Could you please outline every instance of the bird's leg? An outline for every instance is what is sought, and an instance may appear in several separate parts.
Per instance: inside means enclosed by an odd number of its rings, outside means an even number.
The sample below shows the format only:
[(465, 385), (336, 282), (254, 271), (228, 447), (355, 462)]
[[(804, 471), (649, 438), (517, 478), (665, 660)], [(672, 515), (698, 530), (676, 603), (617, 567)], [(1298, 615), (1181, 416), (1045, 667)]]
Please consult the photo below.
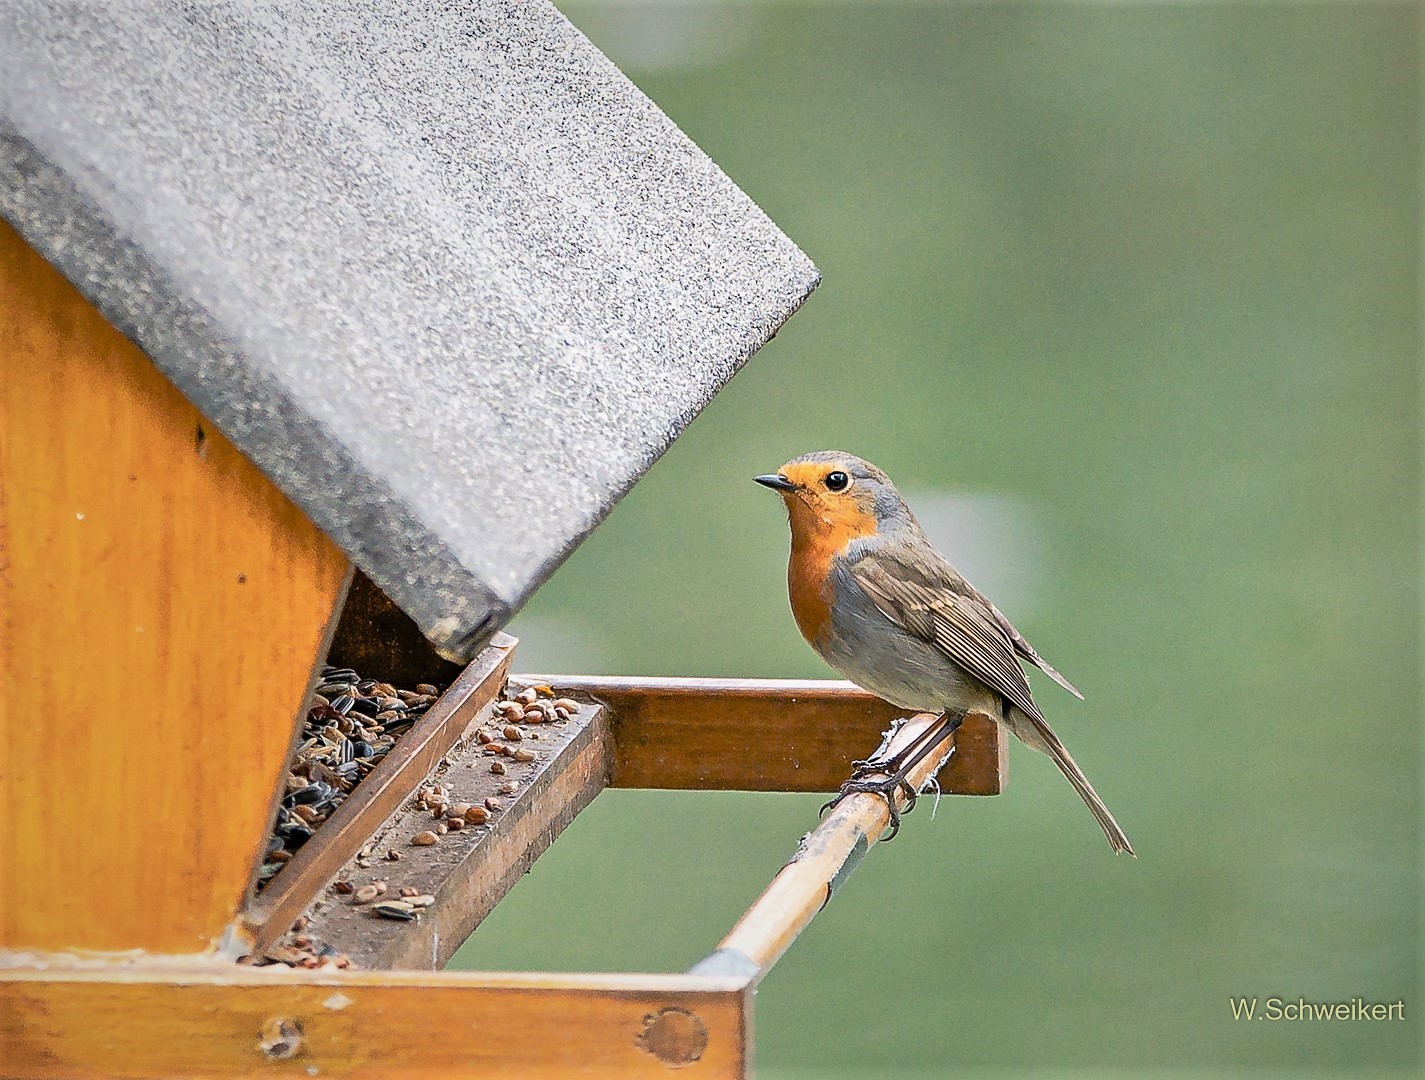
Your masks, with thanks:
[[(850, 785), (866, 782), (878, 785), (884, 781), (869, 782), (871, 776), (891, 776), (900, 772), (904, 764), (926, 740), (935, 737), (941, 726), (937, 724), (929, 725), (907, 745), (893, 755), (885, 754), (898, 733), (907, 721), (899, 718), (884, 735), (880, 745), (870, 758), (852, 763), (854, 770), (836, 798), (822, 806), (821, 815), (833, 808), (848, 794), (853, 793)], [(889, 790), (903, 789), (906, 795), (905, 813), (913, 809), (918, 795), (907, 781), (902, 780), (899, 785), (893, 785)], [(894, 830), (898, 830), (900, 812), (896, 809), (893, 799), (887, 796)]]
[(889, 772), (895, 769), (892, 758), (884, 757), (892, 744), (896, 736), (907, 721), (903, 719), (894, 719), (887, 731), (883, 733), (882, 739), (878, 747), (866, 760), (852, 760), (852, 778), (858, 778), (869, 773)]
[[(837, 796), (822, 807), (823, 813), (836, 807), (839, 803), (852, 794), (865, 793), (878, 795), (886, 800), (889, 813), (889, 833), (883, 839), (892, 840), (899, 831), (902, 813), (909, 813), (915, 804), (918, 794), (908, 778), (913, 769), (958, 730), (967, 714), (963, 711), (943, 715), (941, 723), (930, 727), (907, 747), (881, 766), (888, 771), (882, 779), (871, 779), (864, 774), (854, 775), (842, 785)], [(906, 806), (902, 812), (895, 805), (895, 794), (902, 789), (906, 792)]]
[(885, 756), (896, 736), (907, 721), (903, 718), (892, 722), (890, 729), (883, 736), (882, 741), (877, 749), (868, 759), (853, 761), (851, 779), (860, 780), (871, 774), (894, 774), (926, 739), (932, 737), (939, 729), (933, 725), (928, 727), (914, 740), (895, 754)]

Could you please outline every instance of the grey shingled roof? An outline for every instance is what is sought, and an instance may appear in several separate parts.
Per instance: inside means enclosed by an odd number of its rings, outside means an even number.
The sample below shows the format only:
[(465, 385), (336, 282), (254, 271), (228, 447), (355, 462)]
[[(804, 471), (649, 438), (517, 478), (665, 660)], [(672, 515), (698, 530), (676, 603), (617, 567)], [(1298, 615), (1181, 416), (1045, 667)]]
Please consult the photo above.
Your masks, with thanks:
[(560, 562), (734, 372), (800, 304), (818, 280), (811, 262), (650, 102), (544, 0), (452, 3), (340, 0), (324, 3), (54, 3), (50, 0), (0, 2), (0, 211), (363, 568), (451, 658), (467, 658)]

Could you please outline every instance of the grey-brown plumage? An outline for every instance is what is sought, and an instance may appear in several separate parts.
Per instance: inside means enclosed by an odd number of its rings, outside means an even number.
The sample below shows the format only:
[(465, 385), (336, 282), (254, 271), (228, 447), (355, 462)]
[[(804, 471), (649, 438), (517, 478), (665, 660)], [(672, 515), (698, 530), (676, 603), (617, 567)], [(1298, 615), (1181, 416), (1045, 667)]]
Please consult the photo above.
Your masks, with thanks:
[(1116, 852), (1134, 853), (1127, 837), (1035, 703), (1020, 660), (1034, 664), (1077, 698), (1080, 691), (1043, 659), (1012, 623), (937, 552), (888, 478), (877, 468), (847, 453), (822, 451), (790, 462), (777, 476), (786, 486), (769, 477), (758, 478), (782, 491), (792, 519), (793, 545), (789, 574), (794, 610), (808, 641), (832, 666), (863, 687), (903, 708), (934, 711), (978, 709), (1001, 720), (1027, 745), (1048, 755), (1084, 800)]

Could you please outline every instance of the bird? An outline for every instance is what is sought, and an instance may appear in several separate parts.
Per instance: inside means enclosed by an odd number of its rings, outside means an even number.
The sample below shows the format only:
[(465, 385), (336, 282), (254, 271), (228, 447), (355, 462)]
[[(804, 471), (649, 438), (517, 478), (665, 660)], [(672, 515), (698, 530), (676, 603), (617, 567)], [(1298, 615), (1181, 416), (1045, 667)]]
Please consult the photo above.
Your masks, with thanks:
[(799, 457), (754, 481), (781, 494), (788, 512), (791, 535), (787, 580), (792, 613), (802, 636), (824, 660), (857, 685), (900, 708), (939, 714), (945, 721), (893, 757), (885, 757), (891, 735), (871, 758), (855, 763), (852, 775), (828, 808), (858, 790), (883, 795), (891, 809), (890, 838), (900, 827), (893, 792), (904, 787), (908, 812), (917, 794), (905, 778), (912, 767), (956, 731), (968, 712), (983, 712), (1006, 726), (1020, 741), (1051, 758), (1091, 811), (1115, 852), (1137, 856), (1121, 827), (1035, 703), (1022, 661), (1030, 663), (1078, 699), (1084, 696), (1040, 654), (991, 601), (978, 591), (937, 551), (887, 474), (870, 462), (843, 451), (816, 451)]

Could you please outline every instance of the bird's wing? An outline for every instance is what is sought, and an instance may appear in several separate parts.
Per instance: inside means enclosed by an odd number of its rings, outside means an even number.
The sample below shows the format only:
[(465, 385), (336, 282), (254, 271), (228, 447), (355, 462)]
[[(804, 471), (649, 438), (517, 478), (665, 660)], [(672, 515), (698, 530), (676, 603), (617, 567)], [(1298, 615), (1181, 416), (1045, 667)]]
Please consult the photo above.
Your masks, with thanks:
[(1065, 677), (1040, 656), (1034, 648), (999, 609), (987, 600), (984, 600), (997, 623), (1009, 636), (1016, 653), (1037, 667), (1063, 688), (1082, 701), (1084, 695)]
[(1032, 699), (1029, 683), (1018, 661), (1013, 640), (995, 617), (994, 608), (942, 560), (912, 559), (867, 553), (849, 568), (852, 578), (885, 616), (909, 632), (933, 644), (960, 667), (1033, 718), (1044, 719)]

